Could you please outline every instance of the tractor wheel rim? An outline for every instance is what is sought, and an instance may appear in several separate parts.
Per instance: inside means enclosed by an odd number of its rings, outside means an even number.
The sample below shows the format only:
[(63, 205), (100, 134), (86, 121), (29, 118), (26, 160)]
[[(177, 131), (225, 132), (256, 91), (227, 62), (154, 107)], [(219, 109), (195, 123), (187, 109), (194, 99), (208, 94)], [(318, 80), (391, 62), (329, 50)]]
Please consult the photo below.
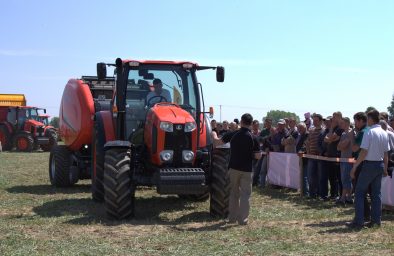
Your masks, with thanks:
[(51, 178), (53, 179), (55, 177), (56, 167), (55, 161), (55, 157), (53, 154), (51, 161)]
[(26, 139), (24, 138), (19, 138), (18, 141), (18, 148), (22, 150), (26, 150), (28, 146), (28, 143)]

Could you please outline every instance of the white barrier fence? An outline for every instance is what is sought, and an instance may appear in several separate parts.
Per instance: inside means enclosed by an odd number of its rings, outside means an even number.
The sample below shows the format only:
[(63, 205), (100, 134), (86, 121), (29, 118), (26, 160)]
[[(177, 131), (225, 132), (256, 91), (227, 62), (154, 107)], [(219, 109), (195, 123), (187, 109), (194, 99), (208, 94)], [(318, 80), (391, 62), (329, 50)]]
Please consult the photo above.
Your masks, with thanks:
[[(301, 190), (303, 181), (301, 177), (302, 177), (301, 168), (302, 165), (300, 160), (301, 158), (298, 154), (290, 153), (284, 153), (273, 152), (269, 153), (268, 170), (267, 178), (269, 183), (275, 185)], [(392, 206), (394, 206), (394, 178), (388, 177), (384, 177), (382, 180), (382, 185), (381, 189), (382, 195), (382, 204)], [(317, 157), (315, 156), (311, 157), (308, 155), (303, 155), (303, 157), (323, 160), (328, 161), (341, 162), (345, 161), (348, 162), (354, 162), (350, 159), (335, 158)]]

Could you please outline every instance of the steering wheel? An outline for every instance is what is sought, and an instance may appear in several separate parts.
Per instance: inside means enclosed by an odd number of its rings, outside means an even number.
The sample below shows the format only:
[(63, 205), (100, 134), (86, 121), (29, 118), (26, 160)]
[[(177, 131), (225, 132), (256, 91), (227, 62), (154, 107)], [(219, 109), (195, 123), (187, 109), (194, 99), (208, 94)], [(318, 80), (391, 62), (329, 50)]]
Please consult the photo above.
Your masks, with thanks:
[(147, 104), (149, 107), (153, 106), (151, 102), (152, 102), (152, 100), (156, 98), (160, 98), (161, 99), (157, 102), (153, 104), (155, 104), (161, 102), (168, 102), (168, 101), (165, 97), (160, 95), (157, 95), (152, 97), (148, 100)]

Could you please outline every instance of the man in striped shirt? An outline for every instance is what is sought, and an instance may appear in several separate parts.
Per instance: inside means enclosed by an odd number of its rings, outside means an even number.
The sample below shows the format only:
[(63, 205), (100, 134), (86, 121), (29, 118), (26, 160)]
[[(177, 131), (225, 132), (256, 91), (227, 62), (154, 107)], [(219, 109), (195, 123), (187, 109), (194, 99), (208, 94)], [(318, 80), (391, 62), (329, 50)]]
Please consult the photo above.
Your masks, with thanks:
[[(306, 146), (307, 154), (316, 155), (320, 155), (319, 141), (321, 138), (323, 132), (322, 125), (323, 117), (319, 114), (314, 114), (312, 118), (313, 118), (313, 124), (314, 128), (310, 129), (309, 136), (306, 142)], [(319, 172), (321, 168), (319, 160), (312, 159), (308, 159), (308, 165), (307, 169), (309, 188), (309, 198), (316, 198), (318, 194), (319, 188), (318, 183)]]

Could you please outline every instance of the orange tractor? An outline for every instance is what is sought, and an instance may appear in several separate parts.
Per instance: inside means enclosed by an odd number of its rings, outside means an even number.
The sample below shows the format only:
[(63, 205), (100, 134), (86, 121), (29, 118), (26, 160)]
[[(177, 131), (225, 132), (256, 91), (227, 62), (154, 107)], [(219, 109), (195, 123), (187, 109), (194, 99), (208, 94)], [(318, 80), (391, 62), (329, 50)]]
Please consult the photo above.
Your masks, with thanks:
[(46, 110), (41, 108), (26, 106), (26, 101), (24, 95), (14, 94), (0, 94), (0, 140), (4, 151), (5, 150), (10, 150), (14, 147), (19, 151), (30, 152), (41, 147), (44, 151), (50, 151), (53, 146), (57, 144), (57, 134), (54, 127), (43, 124), (39, 117), (39, 111), (42, 110), (46, 113)]
[[(227, 171), (228, 149), (212, 149), (211, 130), (208, 114), (213, 114), (213, 109), (209, 113), (204, 111), (204, 99), (201, 85), (197, 79), (196, 72), (211, 69), (215, 69), (217, 82), (224, 82), (224, 67), (201, 66), (191, 62), (122, 60), (118, 58), (115, 64), (97, 63), (97, 77), (84, 77), (70, 80), (64, 89), (59, 116), (59, 125), (60, 133), (65, 144), (54, 147), (50, 153), (49, 174), (51, 183), (56, 186), (70, 186), (82, 178), (90, 177), (92, 181), (92, 196), (95, 201), (104, 201), (107, 214), (113, 218), (122, 219), (134, 216), (134, 205), (136, 186), (156, 186), (158, 194), (174, 194), (184, 198), (200, 200), (210, 198), (210, 214), (226, 217), (228, 209), (228, 184)], [(107, 77), (107, 66), (112, 66), (116, 69), (114, 77)]]

